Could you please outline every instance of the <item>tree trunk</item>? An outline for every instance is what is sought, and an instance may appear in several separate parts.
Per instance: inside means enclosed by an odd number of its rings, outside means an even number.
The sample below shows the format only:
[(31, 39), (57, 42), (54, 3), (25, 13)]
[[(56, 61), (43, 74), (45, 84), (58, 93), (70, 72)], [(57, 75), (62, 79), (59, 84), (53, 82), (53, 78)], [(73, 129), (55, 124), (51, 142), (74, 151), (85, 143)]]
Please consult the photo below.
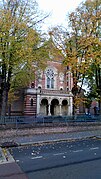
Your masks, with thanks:
[(8, 95), (8, 91), (5, 89), (4, 88), (2, 99), (2, 105), (1, 112), (1, 116), (5, 116), (6, 114), (7, 107)]
[(101, 93), (100, 91), (100, 95), (99, 106), (99, 113), (101, 116)]

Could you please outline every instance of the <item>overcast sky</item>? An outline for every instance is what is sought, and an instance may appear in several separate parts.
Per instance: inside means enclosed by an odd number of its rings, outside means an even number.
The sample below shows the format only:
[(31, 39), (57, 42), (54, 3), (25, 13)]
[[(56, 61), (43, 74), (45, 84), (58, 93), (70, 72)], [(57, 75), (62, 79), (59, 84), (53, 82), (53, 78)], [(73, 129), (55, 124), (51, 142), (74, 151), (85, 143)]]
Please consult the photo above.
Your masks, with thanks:
[(45, 21), (44, 26), (45, 27), (50, 27), (54, 26), (58, 24), (60, 25), (60, 24), (64, 25), (65, 24), (66, 16), (66, 15), (68, 12), (72, 12), (80, 3), (84, 1), (85, 0), (37, 0), (40, 9), (46, 12), (50, 12), (51, 14), (51, 16)]

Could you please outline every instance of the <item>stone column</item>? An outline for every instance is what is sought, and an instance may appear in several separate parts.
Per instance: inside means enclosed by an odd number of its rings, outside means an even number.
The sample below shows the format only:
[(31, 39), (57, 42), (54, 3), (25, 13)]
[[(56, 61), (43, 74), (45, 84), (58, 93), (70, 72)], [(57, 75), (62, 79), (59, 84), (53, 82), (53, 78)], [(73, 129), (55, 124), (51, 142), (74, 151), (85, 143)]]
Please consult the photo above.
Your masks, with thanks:
[(69, 101), (68, 110), (68, 115), (72, 116), (73, 108), (73, 101), (72, 97), (69, 97)]
[(60, 104), (59, 103), (60, 110), (59, 115), (61, 116), (62, 115), (61, 108), (62, 110), (62, 105)]
[(48, 116), (51, 116), (50, 108), (51, 104), (49, 102), (48, 109)]
[(59, 114), (61, 117), (62, 113), (62, 99), (60, 97), (59, 102)]
[(36, 110), (37, 116), (40, 112), (40, 96), (41, 95), (37, 94), (37, 105), (36, 103), (37, 107), (36, 106), (37, 110), (37, 112)]

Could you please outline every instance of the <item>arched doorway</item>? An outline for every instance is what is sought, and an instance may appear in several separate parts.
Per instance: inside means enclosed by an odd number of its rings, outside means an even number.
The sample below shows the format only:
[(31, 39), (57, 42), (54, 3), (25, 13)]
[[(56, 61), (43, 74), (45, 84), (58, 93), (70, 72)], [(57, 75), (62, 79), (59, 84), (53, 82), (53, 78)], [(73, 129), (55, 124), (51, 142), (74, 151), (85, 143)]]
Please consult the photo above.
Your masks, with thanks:
[(67, 115), (68, 113), (68, 103), (66, 99), (65, 98), (62, 102), (62, 115)]
[(51, 108), (50, 109), (51, 115), (59, 115), (59, 101), (57, 99), (53, 99), (51, 102)]
[(41, 102), (40, 109), (40, 113), (44, 115), (48, 115), (48, 100), (46, 99), (42, 99)]

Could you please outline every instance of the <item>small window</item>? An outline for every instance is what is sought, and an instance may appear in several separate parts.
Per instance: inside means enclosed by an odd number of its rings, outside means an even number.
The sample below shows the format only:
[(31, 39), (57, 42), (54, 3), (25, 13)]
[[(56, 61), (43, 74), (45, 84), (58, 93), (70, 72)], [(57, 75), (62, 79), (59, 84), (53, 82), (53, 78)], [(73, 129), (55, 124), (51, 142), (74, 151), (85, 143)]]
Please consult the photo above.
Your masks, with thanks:
[(64, 88), (60, 88), (61, 92), (63, 89)]
[(34, 88), (35, 87), (35, 83), (33, 81), (31, 84), (31, 88)]
[(33, 106), (33, 98), (31, 98), (31, 106)]
[(67, 70), (69, 70), (69, 66), (67, 66)]
[(38, 89), (41, 89), (41, 86), (38, 86)]
[(54, 78), (52, 78), (51, 81), (51, 88), (54, 88)]
[(50, 88), (50, 79), (51, 78), (47, 77), (47, 88)]

